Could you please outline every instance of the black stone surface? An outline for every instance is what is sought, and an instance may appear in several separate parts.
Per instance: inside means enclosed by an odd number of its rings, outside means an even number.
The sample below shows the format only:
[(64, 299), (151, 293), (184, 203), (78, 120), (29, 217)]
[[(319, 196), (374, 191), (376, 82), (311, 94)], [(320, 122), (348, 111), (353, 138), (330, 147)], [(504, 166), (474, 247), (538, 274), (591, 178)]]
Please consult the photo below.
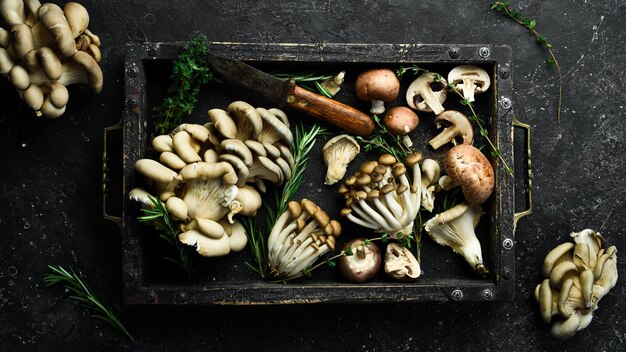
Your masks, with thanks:
[[(583, 350), (618, 351), (626, 349), (626, 311), (623, 278), (601, 303), (590, 326), (563, 343), (549, 337), (549, 328), (541, 322), (531, 291), (540, 279), (538, 270), (547, 251), (569, 238), (568, 233), (589, 227), (601, 231), (608, 243), (624, 249), (625, 149), (625, 37), (626, 3), (619, 1), (514, 1), (514, 6), (537, 21), (539, 30), (553, 42), (563, 70), (565, 87), (561, 125), (555, 124), (556, 81), (553, 69), (545, 69), (546, 53), (523, 28), (489, 10), (488, 1), (273, 1), (130, 1), (84, 1), (91, 14), (90, 28), (102, 38), (104, 92), (93, 97), (84, 87), (71, 87), (68, 112), (56, 121), (36, 119), (21, 103), (7, 79), (0, 79), (0, 158), (5, 162), (0, 178), (0, 350), (201, 350), (366, 351), (455, 350), (472, 351)], [(514, 108), (519, 118), (533, 127), (534, 213), (519, 222), (516, 235), (516, 298), (509, 302), (360, 305), (185, 307), (126, 307), (122, 305), (121, 242), (117, 226), (101, 219), (101, 157), (103, 128), (118, 121), (123, 107), (123, 60), (126, 42), (187, 40), (199, 32), (216, 41), (263, 42), (464, 43), (508, 44), (513, 50)], [(74, 267), (84, 274), (95, 292), (118, 313), (137, 340), (132, 343), (103, 322), (93, 319), (58, 287), (46, 288), (41, 281), (47, 265), (53, 263)], [(619, 275), (626, 276), (623, 264), (618, 262)]]

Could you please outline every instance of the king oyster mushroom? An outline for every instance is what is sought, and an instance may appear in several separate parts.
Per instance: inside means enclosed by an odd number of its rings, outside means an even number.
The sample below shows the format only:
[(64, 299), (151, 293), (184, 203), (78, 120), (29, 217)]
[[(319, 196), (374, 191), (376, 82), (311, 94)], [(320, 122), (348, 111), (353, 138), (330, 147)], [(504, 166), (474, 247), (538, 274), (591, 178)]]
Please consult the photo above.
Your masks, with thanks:
[(473, 65), (460, 65), (451, 70), (448, 75), (448, 82), (454, 85), (457, 90), (463, 93), (465, 99), (466, 99), (470, 102), (474, 102), (474, 95), (485, 92), (490, 87), (490, 78), (485, 70)]
[(331, 220), (326, 212), (310, 200), (304, 199), (300, 202), (292, 201), (288, 203), (288, 209), (277, 220), (268, 237), (268, 259), (273, 277), (283, 279), (298, 277), (320, 257), (330, 251), (335, 249), (336, 238), (341, 234), (341, 225), (335, 220)]
[(426, 112), (434, 112), (436, 116), (440, 114), (445, 110), (442, 105), (445, 101), (447, 96), (447, 83), (445, 79), (439, 75), (431, 72), (425, 72), (411, 83), (407, 90), (406, 97), (407, 105), (411, 108)]
[(601, 247), (603, 239), (599, 232), (589, 229), (571, 233), (574, 243), (568, 242), (561, 244), (548, 253), (544, 260), (542, 272), (545, 279), (535, 289), (535, 298), (539, 304), (541, 317), (544, 322), (553, 324), (551, 331), (553, 336), (560, 340), (565, 340), (589, 325), (593, 317), (593, 313), (598, 307), (598, 302), (615, 286), (617, 279), (617, 258), (615, 245), (605, 249)]
[(360, 153), (360, 146), (354, 138), (346, 134), (342, 134), (331, 139), (323, 146), (323, 157), (327, 167), (327, 171), (324, 184), (327, 185), (332, 185), (336, 183), (344, 177), (349, 163)]
[(392, 70), (384, 68), (377, 68), (364, 71), (359, 74), (355, 82), (355, 93), (360, 100), (367, 101), (371, 101), (371, 107), (370, 112), (373, 114), (382, 114), (385, 110), (384, 103), (392, 101), (396, 99), (399, 93), (400, 85), (399, 81), (396, 75)]
[[(366, 161), (355, 174), (347, 178), (343, 185), (339, 189), (339, 193), (344, 195), (346, 202), (346, 208), (342, 209), (341, 214), (356, 224), (372, 229), (377, 232), (386, 233), (395, 238), (398, 234), (407, 235), (412, 232), (415, 219), (419, 210), (421, 201), (421, 175), (419, 163), (422, 154), (414, 153), (407, 157), (404, 164), (400, 162), (390, 154), (381, 155), (377, 161)], [(408, 180), (407, 167), (412, 169), (412, 181)]]
[(454, 147), (447, 152), (444, 161), (444, 165), (447, 175), (440, 178), (439, 183), (443, 190), (448, 190), (456, 186), (460, 186), (466, 201), (470, 204), (480, 205), (487, 201), (493, 191), (495, 184), (495, 180), (493, 168), (487, 159), (480, 150), (470, 145), (461, 144)]
[(437, 244), (451, 247), (455, 253), (462, 255), (474, 270), (483, 276), (489, 273), (483, 262), (481, 246), (474, 231), (483, 213), (480, 206), (472, 205), (465, 203), (461, 203), (428, 220), (425, 224), (425, 230)]

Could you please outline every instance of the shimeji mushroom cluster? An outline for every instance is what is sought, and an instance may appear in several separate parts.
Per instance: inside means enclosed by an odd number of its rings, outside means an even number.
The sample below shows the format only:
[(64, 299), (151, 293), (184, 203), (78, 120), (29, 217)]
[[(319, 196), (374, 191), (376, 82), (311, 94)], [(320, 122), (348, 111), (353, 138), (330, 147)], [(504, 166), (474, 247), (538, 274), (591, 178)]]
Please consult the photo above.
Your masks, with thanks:
[(141, 202), (146, 207), (153, 206), (147, 195), (152, 193), (165, 203), (166, 208), (175, 219), (181, 222), (181, 234), (178, 238), (184, 243), (196, 246), (197, 251), (204, 256), (221, 256), (244, 248), (247, 242), (243, 226), (233, 218), (237, 214), (248, 216), (255, 215), (262, 202), (258, 189), (265, 191), (265, 181), (278, 185), (290, 178), (294, 162), (289, 147), (293, 141), (287, 117), (281, 110), (256, 108), (242, 101), (230, 103), (227, 110), (213, 109), (208, 112), (211, 122), (204, 125), (192, 124), (182, 124), (167, 135), (156, 136), (152, 142), (153, 149), (159, 153), (158, 161), (151, 159), (140, 159), (135, 165), (136, 170), (148, 180), (152, 192), (137, 188), (130, 193), (131, 199)]
[(44, 115), (50, 118), (57, 118), (65, 112), (69, 97), (66, 86), (74, 84), (87, 84), (94, 93), (101, 92), (103, 81), (102, 72), (98, 64), (101, 58), (100, 39), (88, 29), (89, 15), (85, 7), (75, 2), (67, 2), (62, 9), (58, 5), (50, 3), (41, 4), (38, 0), (0, 0), (0, 15), (3, 27), (0, 27), (0, 74), (8, 77), (26, 104), (39, 116)]
[(574, 243), (566, 242), (556, 247), (545, 257), (542, 272), (545, 279), (535, 288), (535, 298), (539, 304), (541, 317), (547, 323), (552, 323), (552, 336), (563, 340), (570, 337), (578, 331), (587, 327), (592, 321), (593, 313), (598, 307), (598, 303), (615, 285), (618, 277), (616, 247), (612, 246), (606, 249), (602, 248), (603, 237), (592, 229), (586, 229), (580, 232), (571, 233)]
[(341, 224), (335, 220), (331, 220), (326, 212), (313, 202), (304, 198), (301, 202), (292, 201), (288, 203), (288, 209), (277, 220), (268, 238), (268, 259), (272, 276), (276, 278), (287, 279), (299, 276), (321, 256), (335, 249), (336, 239), (341, 233)]

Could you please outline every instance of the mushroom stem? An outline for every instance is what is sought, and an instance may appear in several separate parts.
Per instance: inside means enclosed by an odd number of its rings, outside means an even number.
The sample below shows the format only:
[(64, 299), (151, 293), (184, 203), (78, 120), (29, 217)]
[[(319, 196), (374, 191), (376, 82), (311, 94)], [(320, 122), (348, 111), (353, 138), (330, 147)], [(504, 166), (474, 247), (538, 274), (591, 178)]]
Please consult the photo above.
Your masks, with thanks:
[(385, 110), (384, 103), (382, 100), (372, 100), (371, 102), (371, 106), (370, 113), (378, 115), (384, 113)]

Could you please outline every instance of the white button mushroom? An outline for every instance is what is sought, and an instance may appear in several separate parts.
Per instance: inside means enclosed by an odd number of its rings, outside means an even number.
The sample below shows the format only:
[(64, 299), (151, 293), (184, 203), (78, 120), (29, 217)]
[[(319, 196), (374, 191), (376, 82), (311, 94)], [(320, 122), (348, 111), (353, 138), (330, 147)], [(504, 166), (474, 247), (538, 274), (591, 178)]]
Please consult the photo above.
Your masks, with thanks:
[(431, 72), (425, 72), (411, 83), (407, 90), (406, 97), (407, 105), (411, 108), (426, 112), (434, 112), (436, 116), (440, 114), (445, 110), (442, 105), (447, 96), (447, 83), (444, 78)]
[(407, 248), (395, 243), (388, 243), (385, 256), (385, 272), (398, 281), (412, 281), (417, 279), (421, 274), (421, 268), (419, 263), (413, 255)]
[(441, 128), (444, 121), (448, 124), (439, 135), (429, 141), (429, 144), (436, 150), (442, 146), (450, 142), (454, 145), (457, 145), (457, 137), (461, 144), (472, 144), (473, 138), (473, 128), (471, 123), (465, 115), (455, 110), (449, 110), (443, 112), (435, 118), (435, 123), (437, 128)]
[(454, 85), (457, 90), (463, 93), (465, 99), (466, 99), (470, 102), (474, 102), (474, 95), (485, 92), (490, 86), (491, 79), (485, 70), (473, 65), (460, 65), (451, 70), (448, 76), (448, 82)]

